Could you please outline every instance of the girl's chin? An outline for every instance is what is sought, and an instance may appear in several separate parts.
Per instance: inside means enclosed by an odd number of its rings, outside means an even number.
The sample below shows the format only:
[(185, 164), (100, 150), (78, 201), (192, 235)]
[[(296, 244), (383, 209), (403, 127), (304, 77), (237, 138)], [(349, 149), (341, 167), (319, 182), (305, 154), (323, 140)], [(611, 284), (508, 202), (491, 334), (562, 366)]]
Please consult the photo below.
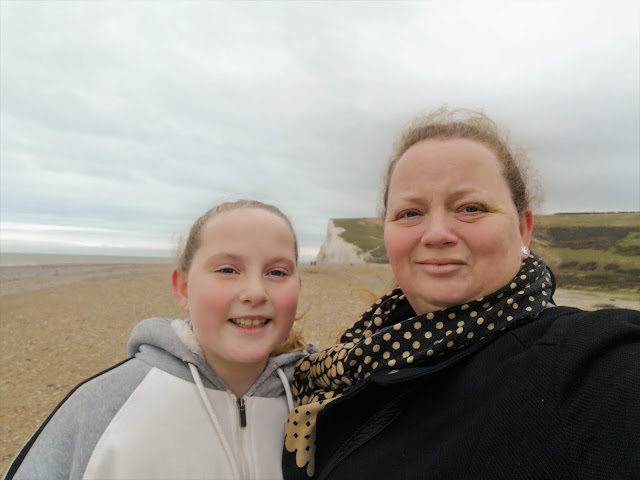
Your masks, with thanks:
[(234, 362), (241, 365), (252, 366), (260, 364), (265, 364), (268, 360), (269, 355), (273, 349), (265, 349), (267, 348), (257, 350), (253, 349), (249, 355), (246, 350), (237, 354), (232, 356)]

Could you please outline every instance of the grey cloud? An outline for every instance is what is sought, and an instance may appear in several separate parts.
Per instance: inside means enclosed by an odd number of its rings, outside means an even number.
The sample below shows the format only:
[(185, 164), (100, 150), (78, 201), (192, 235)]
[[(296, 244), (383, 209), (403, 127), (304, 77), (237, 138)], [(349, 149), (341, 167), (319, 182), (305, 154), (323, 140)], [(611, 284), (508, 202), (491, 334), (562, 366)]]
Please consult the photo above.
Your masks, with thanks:
[(292, 217), (303, 246), (318, 247), (324, 236), (328, 217), (375, 216), (384, 167), (398, 132), (415, 116), (440, 105), (483, 109), (511, 132), (513, 141), (527, 148), (547, 193), (543, 210), (631, 210), (639, 208), (640, 102), (637, 56), (640, 41), (635, 2), (620, 0), (603, 5), (598, 2), (434, 2), (188, 2), (172, 3), (130, 2), (0, 2), (1, 191), (2, 221), (107, 227), (151, 240), (173, 238), (216, 201), (247, 195), (277, 204)]

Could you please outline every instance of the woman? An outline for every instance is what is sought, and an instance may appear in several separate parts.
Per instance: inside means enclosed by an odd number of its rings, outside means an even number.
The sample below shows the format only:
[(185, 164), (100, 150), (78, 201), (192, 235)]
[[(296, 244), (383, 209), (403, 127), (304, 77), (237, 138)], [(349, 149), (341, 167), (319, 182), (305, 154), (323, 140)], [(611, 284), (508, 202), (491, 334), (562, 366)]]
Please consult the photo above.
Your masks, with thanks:
[(640, 312), (620, 309), (591, 312), (553, 305), (554, 280), (543, 259), (529, 251), (533, 223), (530, 194), (517, 159), (493, 122), (482, 114), (466, 114), (466, 118), (456, 119), (457, 112), (441, 111), (412, 126), (399, 141), (387, 174), (383, 200), (384, 240), (398, 288), (381, 298), (342, 336), (340, 344), (302, 360), (294, 375), (295, 406), (287, 421), (283, 464), (285, 478), (441, 479), (516, 478), (640, 478)]

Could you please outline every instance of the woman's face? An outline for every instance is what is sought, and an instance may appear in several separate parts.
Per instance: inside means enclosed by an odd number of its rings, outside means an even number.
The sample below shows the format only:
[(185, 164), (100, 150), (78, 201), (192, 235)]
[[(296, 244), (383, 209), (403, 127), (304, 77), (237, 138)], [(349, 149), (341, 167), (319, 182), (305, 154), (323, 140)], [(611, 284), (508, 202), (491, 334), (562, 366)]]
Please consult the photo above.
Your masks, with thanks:
[(517, 273), (524, 258), (521, 247), (528, 247), (533, 225), (533, 215), (529, 209), (519, 218), (499, 162), (493, 153), (481, 143), (465, 139), (425, 140), (410, 147), (397, 162), (391, 178), (384, 229), (385, 244), (395, 277), (411, 305), (418, 314), (441, 310), (485, 296), (505, 286)]

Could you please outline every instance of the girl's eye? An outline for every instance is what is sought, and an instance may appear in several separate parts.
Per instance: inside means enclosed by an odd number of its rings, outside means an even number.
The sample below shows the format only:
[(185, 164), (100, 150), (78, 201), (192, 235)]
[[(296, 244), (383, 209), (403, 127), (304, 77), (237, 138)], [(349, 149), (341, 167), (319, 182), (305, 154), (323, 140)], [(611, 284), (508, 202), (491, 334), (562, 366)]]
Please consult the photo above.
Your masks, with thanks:
[(231, 267), (224, 267), (217, 270), (216, 271), (216, 272), (226, 274), (231, 274), (235, 273), (235, 270)]
[(282, 270), (273, 270), (269, 272), (269, 275), (278, 277), (282, 277), (287, 276), (287, 272), (286, 272)]

